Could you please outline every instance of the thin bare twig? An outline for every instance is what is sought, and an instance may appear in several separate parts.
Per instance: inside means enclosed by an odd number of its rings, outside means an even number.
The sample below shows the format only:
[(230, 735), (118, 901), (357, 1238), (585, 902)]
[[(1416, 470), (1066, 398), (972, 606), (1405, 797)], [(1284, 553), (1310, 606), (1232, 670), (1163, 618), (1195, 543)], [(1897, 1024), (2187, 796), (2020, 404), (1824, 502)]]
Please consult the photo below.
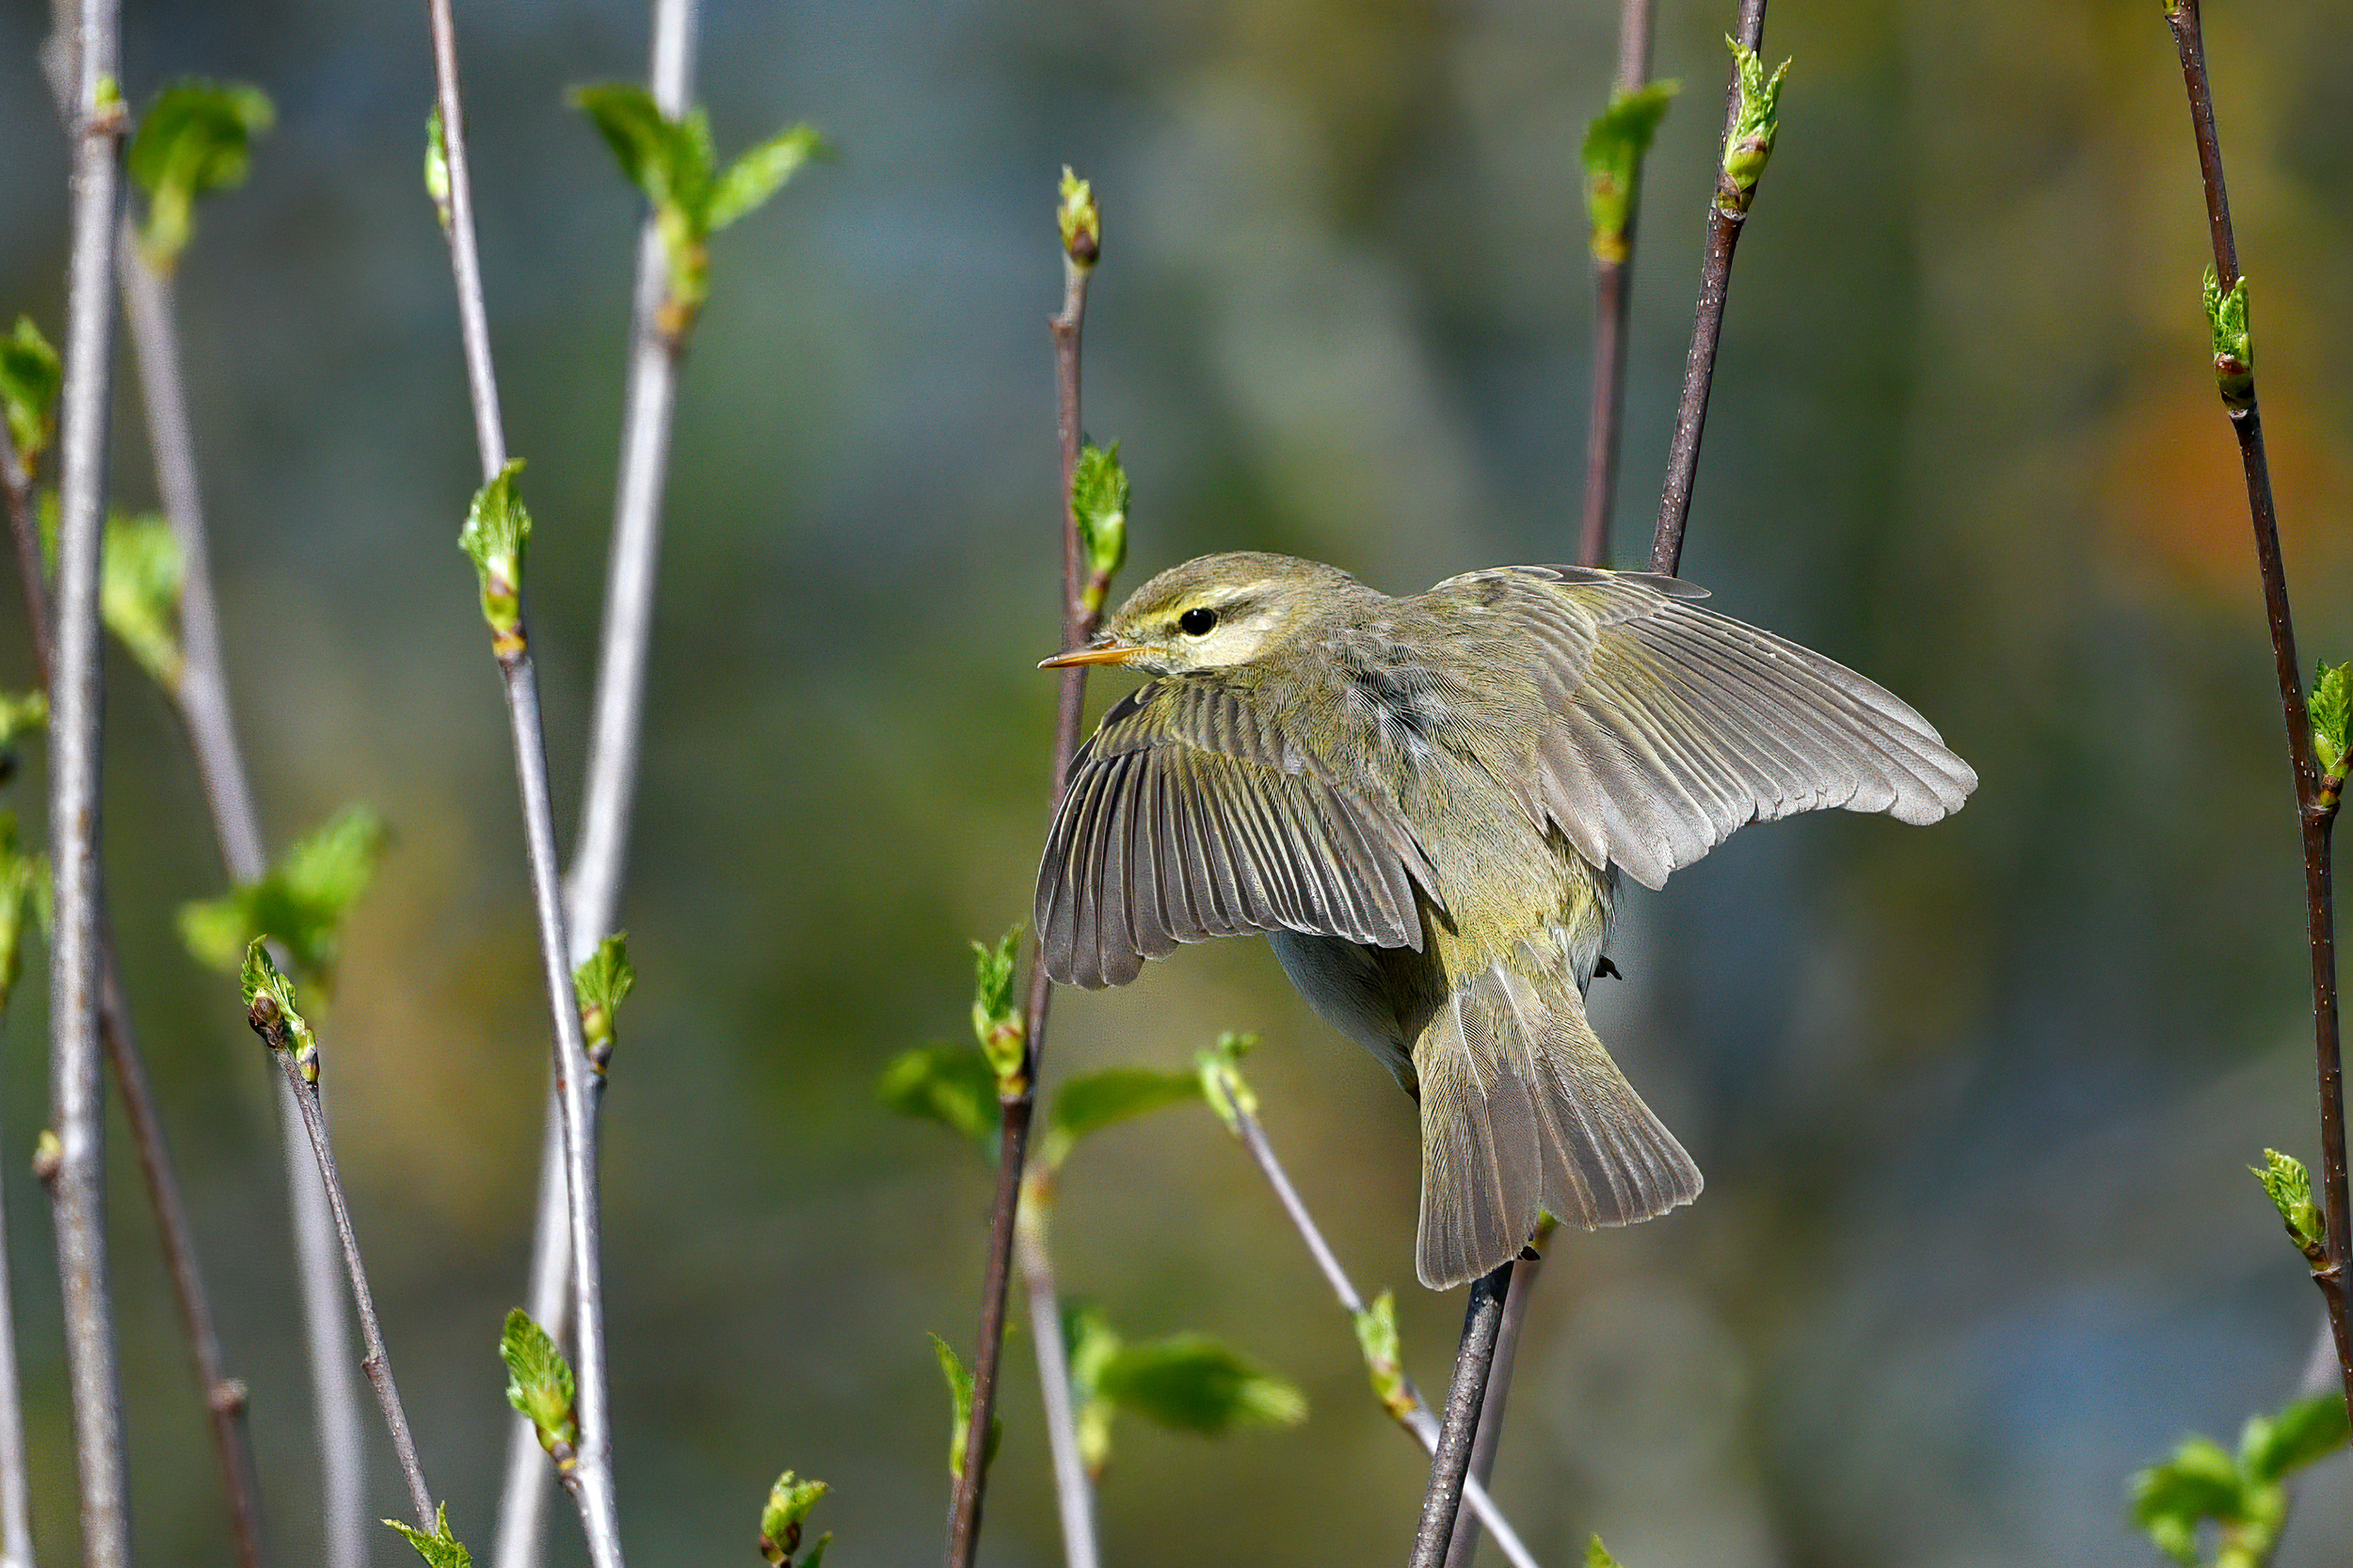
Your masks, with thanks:
[(1507, 1261), (1471, 1284), (1457, 1359), (1447, 1398), (1445, 1416), (1408, 1568), (1442, 1568), (1467, 1480), (1471, 1449), (1513, 1276), (1513, 1263)]
[[(206, 527), (182, 375), (177, 327), (168, 277), (149, 263), (126, 219), (118, 237), (118, 273), (139, 380), (158, 491), (180, 550), (184, 571), (180, 609), (182, 674), (169, 691), (195, 759), (228, 879), (233, 884), (252, 883), (266, 873), (266, 857), (249, 780), (237, 739), (220, 640)], [(279, 1107), (320, 1461), (326, 1560), (335, 1568), (360, 1568), (366, 1560), (369, 1526), (364, 1448), (333, 1224), (315, 1163), (308, 1154), (301, 1110), (291, 1093), (280, 1092)], [(239, 1403), (216, 1415), (216, 1432), (242, 1561), (259, 1563), (258, 1513), (250, 1475), (231, 1472), (244, 1451)], [(205, 1376), (209, 1386), (224, 1382), (216, 1367)]]
[[(644, 693), (661, 538), (661, 505), (666, 476), (681, 340), (659, 328), (659, 312), (671, 286), (667, 255), (650, 213), (642, 227), (632, 325), (632, 350), (595, 711), (580, 826), (566, 891), (570, 960), (576, 968), (616, 926), (636, 782)], [(560, 1342), (568, 1323), (569, 1260), (560, 1105), (552, 1085), (546, 1122), (527, 1310)], [(537, 1561), (550, 1468), (531, 1421), (519, 1416), (511, 1428), (493, 1559), (494, 1568), (530, 1568)], [(692, 104), (697, 5), (695, 0), (654, 0), (648, 83), (657, 107), (667, 117), (682, 118)]]
[[(1719, 344), (1732, 263), (1747, 215), (1748, 196), (1720, 170), (1717, 194), (1709, 208), (1707, 243), (1694, 328), (1675, 424), (1652, 560), (1652, 570), (1672, 575), (1678, 568)], [(1736, 36), (1752, 52), (1761, 48), (1766, 0), (1741, 0)], [(1737, 79), (1727, 98), (1726, 140), (1733, 135), (1738, 94)]]
[[(1506, 1302), (1496, 1350), (1473, 1442), (1466, 1496), (1477, 1501), (1469, 1487), (1485, 1488), (1490, 1482), (1500, 1443), (1504, 1416), (1523, 1327), (1545, 1255), (1558, 1225), (1548, 1213), (1544, 1217), (1514, 1276), (1513, 1288)], [(1446, 1568), (1471, 1568), (1478, 1545), (1481, 1519), (1474, 1506), (1473, 1517), (1457, 1519), (1446, 1557)]]
[[(1588, 441), (1579, 560), (1586, 565), (1602, 565), (1607, 556), (1620, 443), (1631, 284), (1631, 258), (1637, 217), (1631, 192), (1621, 250), (1594, 258), (1595, 337), (1589, 401)], [(1618, 62), (1613, 90), (1620, 98), (1639, 91), (1648, 81), (1653, 30), (1653, 0), (1624, 0), (1621, 9)]]
[(86, 1562), (92, 1568), (123, 1568), (129, 1562), (129, 1509), (104, 1228), (103, 1077), (99, 1025), (101, 976), (100, 792), (102, 701), (99, 596), (101, 527), (104, 517), (113, 317), (112, 251), (119, 199), (118, 152), (125, 122), (118, 84), (118, 16), (115, 0), (81, 0), (75, 27), (71, 250), (63, 398), (56, 668), (52, 694), (50, 831), (56, 910), (52, 960), (52, 1117), (56, 1146), (43, 1165), (55, 1209)]
[[(519, 616), (514, 636), (496, 647), (510, 724), (543, 963), (554, 1029), (552, 1074), (562, 1114), (571, 1266), (579, 1435), (572, 1483), (590, 1556), (597, 1568), (619, 1568), (622, 1560), (613, 1473), (600, 1245), (597, 1098), (602, 1080), (586, 1057), (568, 945), (536, 678)], [(495, 480), (508, 466), (481, 286), (450, 0), (427, 0), (448, 184), (448, 236), (484, 480)]]
[[(2326, 1218), (2325, 1259), (2313, 1267), (2313, 1277), (2324, 1297), (2348, 1409), (2353, 1411), (2353, 1307), (2347, 1300), (2348, 1227), (2353, 1224), (2353, 1204), (2348, 1203), (2347, 1152), (2341, 1059), (2339, 995), (2334, 947), (2331, 833), (2335, 814), (2313, 749), (2310, 712), (2302, 681), (2250, 356), (2227, 358), (2217, 349), (2217, 366), (2232, 427), (2240, 448), (2296, 793), (2304, 870)], [(2185, 79), (2207, 211), (2216, 279), (2226, 296), (2241, 283), (2197, 0), (2172, 0), (2166, 9)]]
[[(1050, 1002), (1051, 983), (1033, 952), (1025, 1012), (1025, 1057), (1018, 1094), (1000, 1103), (1000, 1140), (979, 1336), (974, 1360), (973, 1404), (963, 1467), (952, 1490), (946, 1568), (971, 1568), (978, 1546), (986, 1480), (986, 1442), (994, 1413), (1021, 1182), (1034, 1105), (1038, 1067)], [(1064, 254), (1064, 296), (1061, 312), (1048, 322), (1055, 353), (1063, 545), (1062, 629), (1064, 648), (1076, 647), (1093, 632), (1072, 493), (1080, 447), (1080, 342), (1093, 255), (1082, 262)], [(1073, 666), (1063, 671), (1052, 758), (1049, 812), (1059, 805), (1078, 744), (1084, 702), (1085, 669)]]
[[(1255, 1112), (1240, 1104), (1222, 1083), (1216, 1085), (1221, 1109), (1227, 1114), (1241, 1142), (1272, 1187), (1343, 1310), (1354, 1320), (1363, 1319), (1368, 1309), (1289, 1178)], [(1383, 1401), (1403, 1430), (1418, 1441), (1426, 1453), (1435, 1455), (1440, 1436), (1439, 1425), (1411, 1379), (1399, 1370), (1396, 1375), (1395, 1399)], [(1536, 1568), (1535, 1560), (1487, 1493), (1481, 1477), (1466, 1480), (1463, 1495), (1514, 1568)]]
[(1099, 1558), (1095, 1524), (1093, 1486), (1080, 1448), (1059, 1299), (1047, 1238), (1052, 1178), (1034, 1169), (1027, 1179), (1016, 1227), (1016, 1253), (1029, 1308), (1064, 1546), (1065, 1568), (1097, 1568)]
[(362, 1366), (386, 1422), (418, 1527), (429, 1535), (438, 1532), (436, 1512), (394, 1379), (333, 1155), (315, 1081), (309, 1080), (288, 1039), (285, 1016), (265, 992), (252, 1002), (248, 1021), (267, 1045), (299, 1107), (307, 1136), (330, 1208), (366, 1352)]

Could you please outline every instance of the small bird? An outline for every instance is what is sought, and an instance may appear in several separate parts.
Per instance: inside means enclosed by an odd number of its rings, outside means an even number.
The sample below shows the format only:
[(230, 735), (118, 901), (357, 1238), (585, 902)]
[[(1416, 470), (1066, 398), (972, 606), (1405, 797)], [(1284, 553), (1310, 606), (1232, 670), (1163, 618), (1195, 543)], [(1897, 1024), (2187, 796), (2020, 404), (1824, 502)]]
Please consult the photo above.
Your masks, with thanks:
[(1181, 943), (1260, 931), (1313, 1011), (1377, 1055), (1419, 1105), (1423, 1158), (1417, 1274), (1432, 1289), (1464, 1283), (1521, 1254), (1545, 1212), (1587, 1228), (1640, 1222), (1693, 1200), (1700, 1170), (1630, 1085), (1588, 1022), (1582, 999), (1604, 957), (1623, 872), (1654, 890), (1748, 822), (1833, 807), (1930, 824), (1960, 808), (1977, 777), (1918, 713), (1875, 683), (1797, 645), (1698, 606), (1706, 591), (1670, 576), (1561, 566), (1502, 567), (1453, 577), (1418, 595), (1392, 599), (1332, 567), (1266, 552), (1205, 555), (1160, 573), (1133, 593), (1091, 643), (1043, 661), (1044, 666), (1128, 665), (1157, 678), (1116, 702), (1077, 756), (1044, 851), (1034, 907), (1043, 962), (1052, 980), (1087, 988), (1123, 984)]

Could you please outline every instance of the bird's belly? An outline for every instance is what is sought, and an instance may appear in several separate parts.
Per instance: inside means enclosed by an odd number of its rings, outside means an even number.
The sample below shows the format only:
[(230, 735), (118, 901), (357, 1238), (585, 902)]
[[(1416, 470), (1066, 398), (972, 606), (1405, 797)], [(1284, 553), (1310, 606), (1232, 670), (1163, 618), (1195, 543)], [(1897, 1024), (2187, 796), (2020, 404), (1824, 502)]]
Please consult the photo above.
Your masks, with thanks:
[(1381, 962), (1373, 951), (1339, 937), (1278, 930), (1268, 933), (1274, 952), (1289, 979), (1318, 1016), (1376, 1055), (1410, 1094), (1417, 1086), (1405, 1033)]

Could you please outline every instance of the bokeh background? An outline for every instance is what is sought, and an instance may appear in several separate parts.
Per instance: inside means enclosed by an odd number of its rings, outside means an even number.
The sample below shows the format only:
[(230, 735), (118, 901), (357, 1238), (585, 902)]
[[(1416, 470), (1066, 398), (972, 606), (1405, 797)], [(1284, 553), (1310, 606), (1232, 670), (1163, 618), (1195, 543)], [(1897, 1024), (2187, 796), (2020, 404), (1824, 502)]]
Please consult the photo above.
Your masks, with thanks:
[[(1779, 147), (1739, 260), (1685, 570), (1719, 602), (1853, 664), (1905, 694), (1979, 767), (1984, 786), (1961, 816), (1927, 832), (1835, 813), (1745, 833), (1663, 892), (1633, 899), (1595, 1011), (1635, 1079), (1709, 1175), (1697, 1208), (1631, 1232), (1564, 1240), (1545, 1271), (1497, 1490), (1548, 1561), (1599, 1529), (1630, 1566), (2146, 1563), (2123, 1513), (2127, 1473), (2199, 1430), (2276, 1404), (2297, 1382), (2317, 1319), (2314, 1292), (2245, 1167), (2267, 1144), (2315, 1153), (2296, 837), (2234, 452), (2210, 390), (2196, 282), (2206, 253), (2178, 73), (2156, 6), (1834, 1), (1775, 8), (1768, 52), (1796, 64)], [(1608, 88), (1615, 7), (1529, 0), (709, 5), (701, 89), (726, 151), (805, 117), (842, 151), (716, 245), (715, 288), (683, 384), (642, 792), (625, 916), (641, 975), (608, 1103), (608, 1256), (623, 1512), (636, 1560), (745, 1562), (764, 1488), (786, 1464), (828, 1479), (845, 1566), (931, 1560), (945, 1495), (945, 1400), (925, 1332), (968, 1346), (988, 1191), (982, 1160), (938, 1128), (897, 1120), (873, 1095), (893, 1054), (959, 1035), (969, 996), (966, 942), (1024, 914), (1042, 826), (1056, 471), (1045, 318), (1058, 294), (1052, 182), (1064, 161), (1096, 178), (1109, 217), (1086, 337), (1086, 422), (1135, 475), (1134, 572), (1215, 548), (1267, 547), (1339, 562), (1394, 592), (1471, 567), (1573, 552), (1590, 327), (1577, 146)], [(429, 1471), (456, 1528), (487, 1548), (504, 1430), (499, 1316), (520, 1298), (546, 1059), (510, 758), (469, 569), (453, 545), (476, 472), (442, 243), (418, 183), (428, 61), (421, 8), (258, 0), (134, 3), (126, 19), (130, 96), (189, 72), (252, 79), (280, 116), (247, 188), (210, 203), (183, 267), (184, 334), (244, 737), (275, 844), (355, 799), (374, 802), (397, 831), (350, 936), (341, 993), (324, 1016), (340, 1146)], [(1122, 1564), (1382, 1560), (1403, 1549), (1424, 1467), (1364, 1388), (1347, 1327), (1241, 1154), (1196, 1107), (1103, 1135), (1070, 1168), (1055, 1241), (1064, 1287), (1136, 1335), (1201, 1328), (1299, 1380), (1313, 1405), (1305, 1426), (1213, 1444), (1122, 1427), (1101, 1498), (1109, 1559)], [(610, 508), (637, 203), (562, 90), (644, 71), (636, 6), (491, 1), (461, 8), (492, 333), (537, 524), (531, 593), (568, 826), (575, 806)], [(266, 1506), (280, 1560), (317, 1547), (312, 1463), (267, 1071), (232, 987), (180, 952), (174, 911), (219, 887), (186, 750), (163, 703), (119, 654), (109, 667), (106, 865), (132, 993), (169, 1112), (234, 1366), (250, 1383)], [(2353, 221), (2341, 199), (2353, 83), (2326, 0), (2213, 6), (2209, 30), (2306, 653), (2353, 656), (2345, 526)], [(1460, 1302), (1412, 1286), (1414, 1117), (1385, 1072), (1313, 1021), (1260, 943), (1191, 950), (1120, 995), (1064, 996), (1048, 1047), (1049, 1077), (1115, 1062), (1177, 1066), (1224, 1027), (1265, 1037), (1254, 1062), (1272, 1131), (1366, 1288), (1401, 1287), (1410, 1370), (1441, 1384)], [(1619, 559), (1642, 555), (1689, 325), (1729, 6), (1662, 6), (1657, 72), (1688, 83), (1651, 164), (1639, 258)], [(137, 1530), (148, 1561), (227, 1560), (199, 1415), (135, 1183), (113, 1197)], [(72, 1543), (71, 1460), (45, 1205), (24, 1174), (45, 1098), (39, 986), (7, 1022), (1, 1183), (29, 1371), (40, 1528), (49, 1557)], [(0, 13), (0, 306), (59, 332), (65, 153), (34, 67), (40, 8)], [(1059, 1560), (1028, 1350), (1016, 1340), (984, 1560)], [(2353, 1490), (2340, 1461), (2307, 1488), (2283, 1563), (2342, 1562), (2353, 1552)], [(135, 399), (115, 437), (118, 498), (152, 498)], [(0, 609), (0, 677), (30, 680), (14, 609)]]

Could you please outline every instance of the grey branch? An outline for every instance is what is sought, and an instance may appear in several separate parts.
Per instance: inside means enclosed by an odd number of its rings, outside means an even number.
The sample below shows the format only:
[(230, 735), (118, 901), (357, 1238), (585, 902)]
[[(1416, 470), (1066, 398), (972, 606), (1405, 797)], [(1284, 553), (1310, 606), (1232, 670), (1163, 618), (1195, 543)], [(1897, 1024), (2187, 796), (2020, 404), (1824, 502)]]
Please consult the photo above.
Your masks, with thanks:
[(81, 0), (74, 21), (72, 227), (61, 438), (59, 560), (51, 730), (50, 834), (56, 903), (51, 977), (52, 1121), (57, 1147), (49, 1183), (55, 1212), (85, 1557), (89, 1568), (125, 1568), (129, 1561), (129, 1510), (104, 1227), (103, 1136), (104, 1112), (100, 1036), (100, 739), (102, 713), (99, 601), (101, 530), (104, 508), (114, 295), (111, 256), (119, 199), (118, 150), (124, 119), (117, 93), (119, 17), (114, 0)]
[[(665, 483), (681, 344), (658, 329), (657, 313), (670, 285), (665, 251), (650, 214), (642, 226), (632, 324), (632, 349), (595, 710), (580, 828), (565, 890), (570, 961), (576, 968), (616, 925), (637, 776), (644, 693), (661, 538), (661, 504)], [(534, 1319), (559, 1340), (568, 1325), (569, 1260), (560, 1107), (552, 1088), (547, 1109), (528, 1299)], [(496, 1568), (531, 1568), (538, 1560), (550, 1468), (530, 1421), (518, 1416), (510, 1432), (493, 1562)], [(691, 107), (697, 9), (696, 0), (654, 0), (648, 83), (658, 108), (675, 119)]]
[(1092, 1487), (1079, 1445), (1065, 1342), (1047, 1232), (1051, 1198), (1034, 1179), (1026, 1184), (1016, 1227), (1016, 1255), (1028, 1301), (1067, 1568), (1099, 1568)]

